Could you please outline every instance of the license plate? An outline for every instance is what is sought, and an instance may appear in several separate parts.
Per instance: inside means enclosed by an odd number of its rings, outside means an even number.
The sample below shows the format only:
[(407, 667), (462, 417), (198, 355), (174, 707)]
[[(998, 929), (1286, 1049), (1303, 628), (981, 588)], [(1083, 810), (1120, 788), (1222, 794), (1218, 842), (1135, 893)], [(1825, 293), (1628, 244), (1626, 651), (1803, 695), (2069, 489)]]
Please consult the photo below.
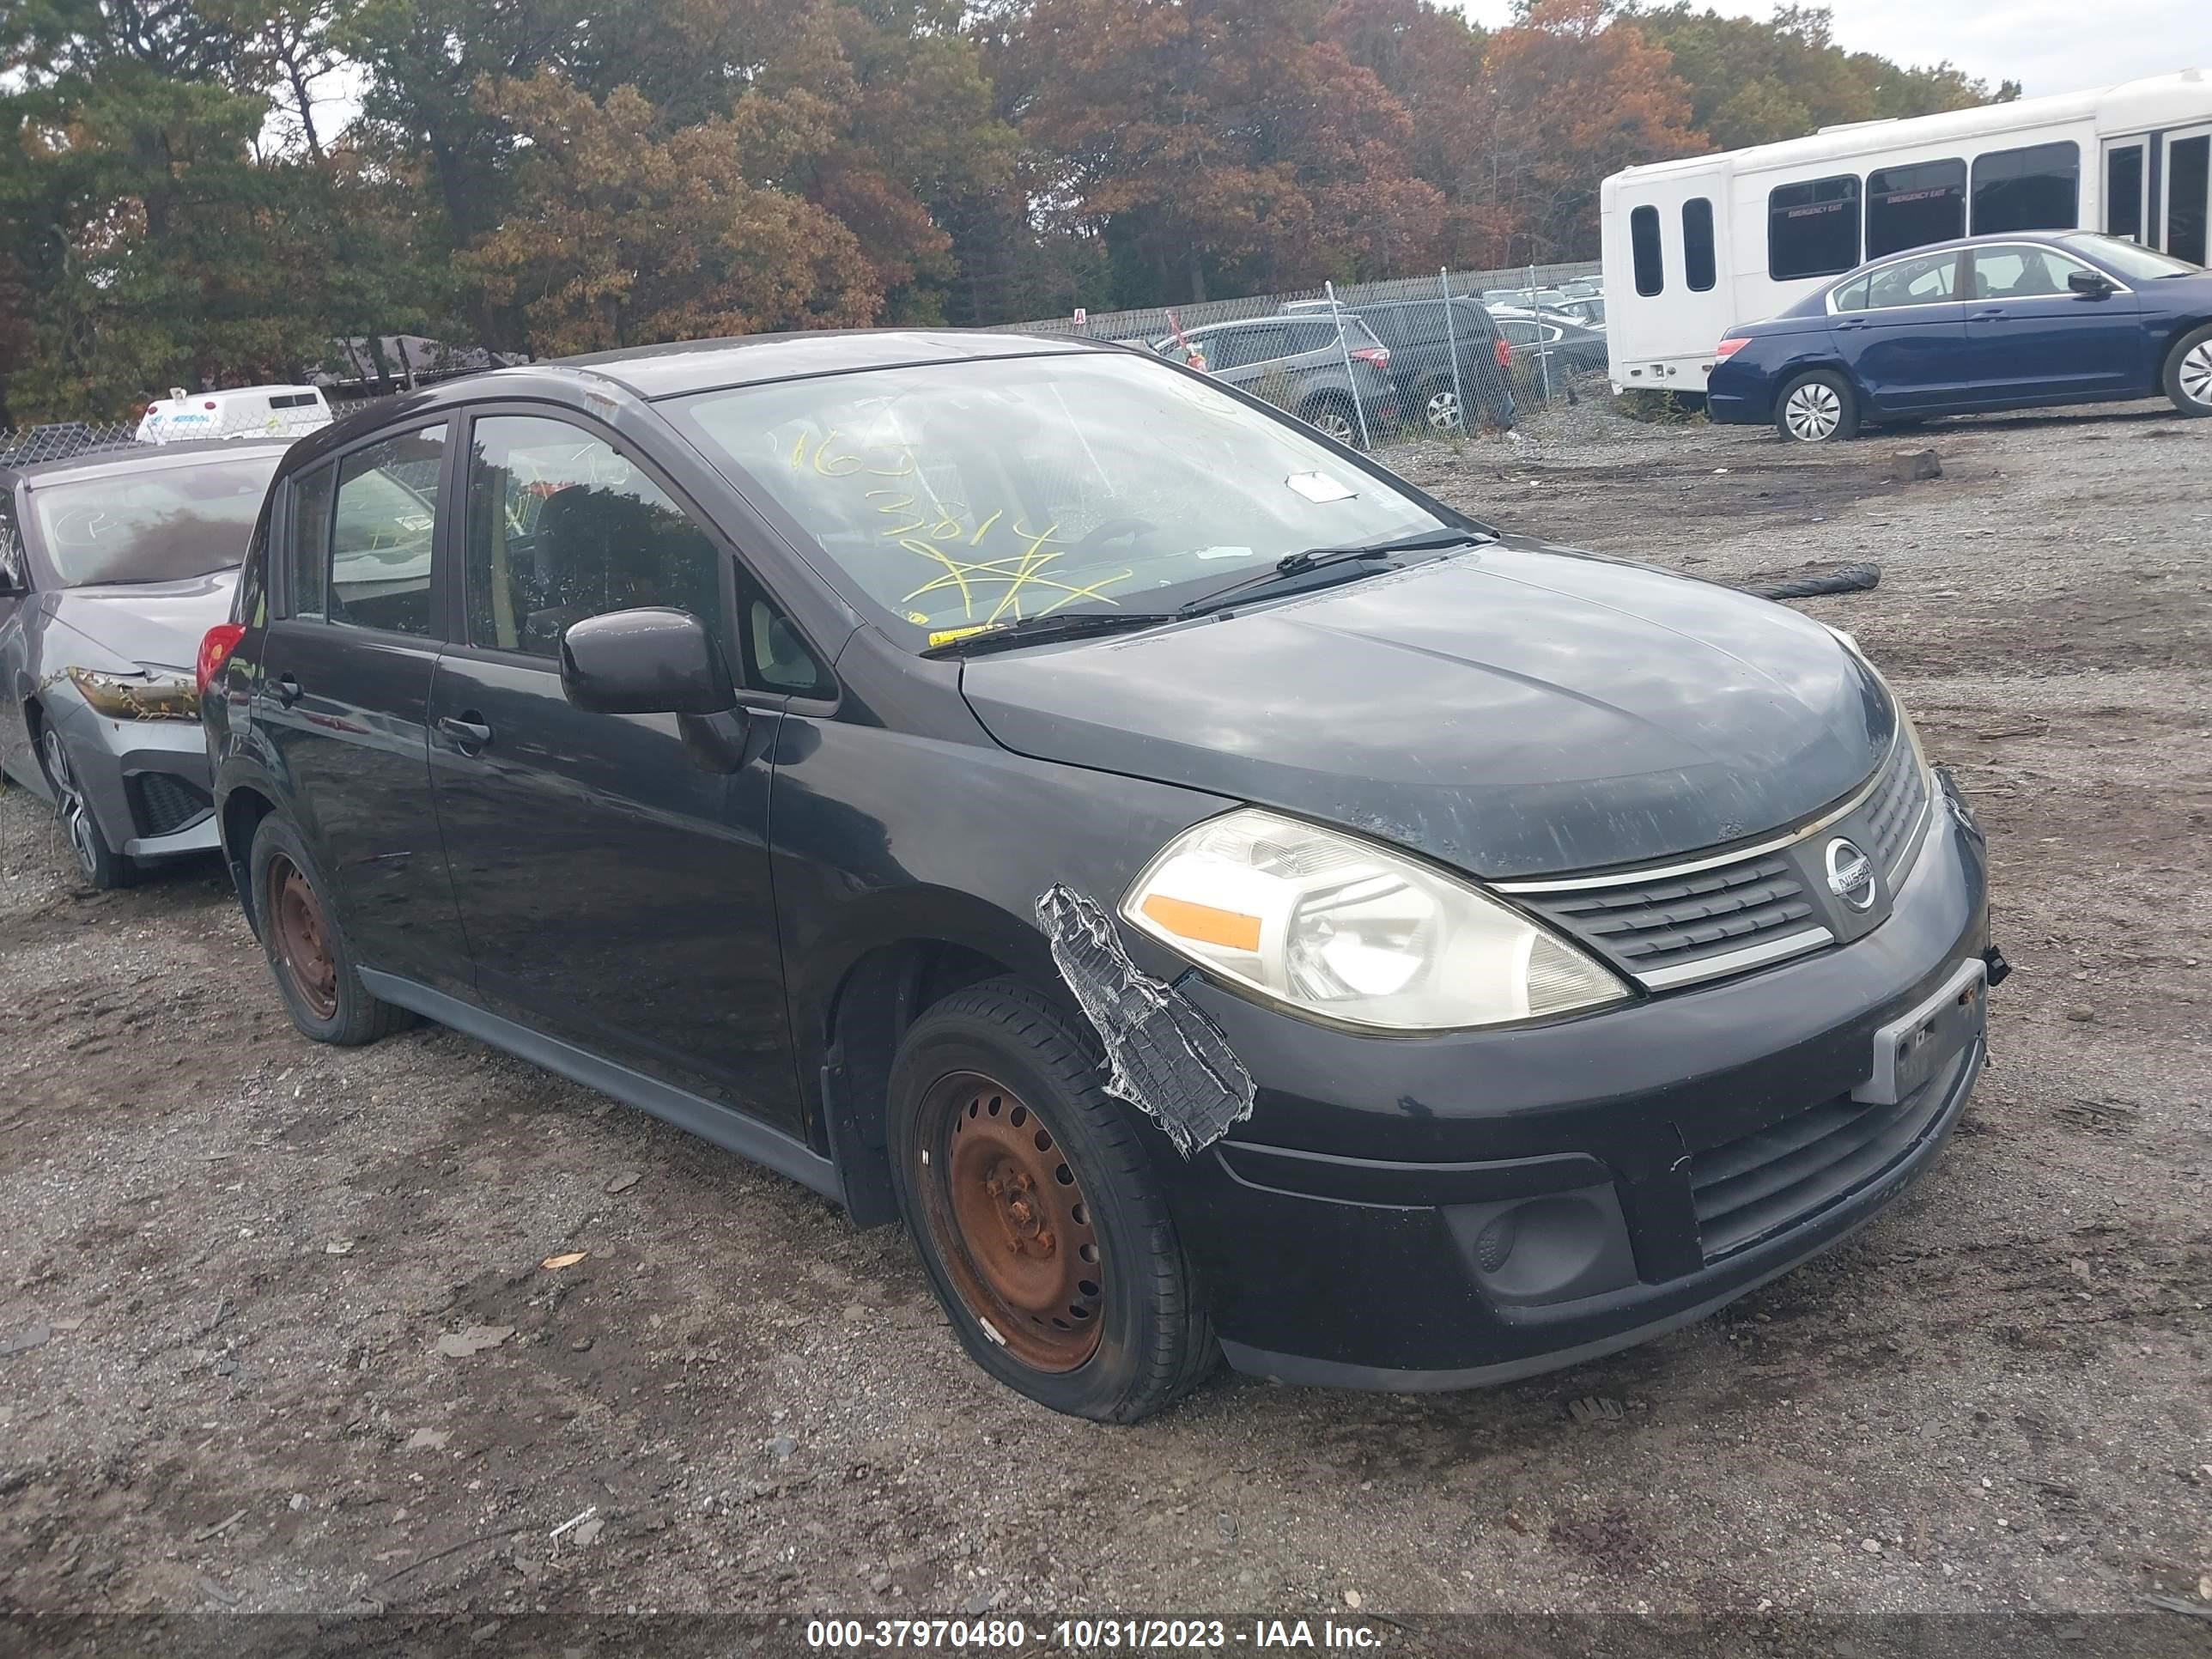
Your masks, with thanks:
[(1871, 1104), (1896, 1104), (1929, 1082), (1944, 1065), (1983, 1033), (1986, 1018), (1986, 965), (1978, 957), (1961, 963), (1941, 989), (1907, 1013), (1878, 1029), (1875, 1035), (1869, 1079), (1851, 1092), (1853, 1100)]

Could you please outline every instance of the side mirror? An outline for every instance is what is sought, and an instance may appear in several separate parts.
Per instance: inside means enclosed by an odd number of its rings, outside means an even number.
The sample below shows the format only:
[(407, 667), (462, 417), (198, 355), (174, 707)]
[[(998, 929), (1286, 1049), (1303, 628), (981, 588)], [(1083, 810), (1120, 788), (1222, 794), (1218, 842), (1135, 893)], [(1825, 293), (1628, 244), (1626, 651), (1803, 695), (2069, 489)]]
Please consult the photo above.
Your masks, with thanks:
[(2069, 285), (2075, 294), (2084, 298), (2105, 299), (2116, 291), (2114, 284), (2100, 274), (2087, 270), (2077, 270), (2069, 273)]
[(561, 681), (568, 702), (582, 710), (605, 714), (707, 715), (726, 713), (736, 705), (733, 684), (724, 655), (703, 623), (689, 612), (666, 608), (641, 608), (605, 614), (580, 621), (567, 629), (561, 644)]

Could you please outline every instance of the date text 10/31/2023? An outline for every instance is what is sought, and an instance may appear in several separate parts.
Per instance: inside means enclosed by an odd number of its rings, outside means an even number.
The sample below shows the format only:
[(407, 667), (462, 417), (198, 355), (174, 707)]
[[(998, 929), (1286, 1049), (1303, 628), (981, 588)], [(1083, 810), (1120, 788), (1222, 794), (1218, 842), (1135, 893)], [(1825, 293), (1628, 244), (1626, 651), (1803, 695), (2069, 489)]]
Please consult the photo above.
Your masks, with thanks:
[[(1374, 1650), (1384, 1646), (1383, 1633), (1365, 1623), (1261, 1618), (1242, 1622), (1212, 1619), (1183, 1620), (1107, 1618), (1054, 1620), (1048, 1626), (1051, 1649), (1060, 1652), (1166, 1651), (1212, 1649)], [(1029, 1646), (1030, 1630), (1022, 1620), (902, 1619), (811, 1620), (805, 1629), (808, 1647), (830, 1650), (879, 1649), (1021, 1650)]]

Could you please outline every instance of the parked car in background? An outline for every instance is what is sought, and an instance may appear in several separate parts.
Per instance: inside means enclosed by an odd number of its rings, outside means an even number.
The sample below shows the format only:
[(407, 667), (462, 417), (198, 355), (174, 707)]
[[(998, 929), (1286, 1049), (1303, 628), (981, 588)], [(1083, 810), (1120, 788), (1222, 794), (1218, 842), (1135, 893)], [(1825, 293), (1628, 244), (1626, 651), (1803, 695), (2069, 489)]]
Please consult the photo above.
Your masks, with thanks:
[(1460, 295), (1447, 304), (1443, 298), (1367, 303), (1346, 307), (1347, 316), (1358, 318), (1389, 351), (1389, 368), (1401, 417), (1416, 429), (1427, 434), (1449, 434), (1467, 429), (1465, 404), (1473, 406), (1477, 419), (1503, 430), (1513, 427), (1515, 413), (1508, 363), (1500, 363), (1500, 334), (1487, 309), (1478, 301)]
[(1542, 311), (1543, 315), (1559, 318), (1584, 327), (1602, 330), (1606, 325), (1606, 302), (1601, 295), (1581, 296), (1570, 295)]
[[(1486, 1385), (1590, 1359), (1705, 1315), (1850, 1234), (1934, 1161), (1983, 1066), (1990, 948), (1983, 841), (1961, 797), (1929, 766), (1904, 708), (1848, 637), (1790, 609), (1644, 564), (1578, 555), (1490, 531), (1275, 410), (1147, 354), (1060, 337), (890, 331), (708, 342), (489, 373), (388, 403), (297, 444), (285, 459), (233, 609), (200, 653), (226, 858), (294, 1023), (313, 1040), (358, 1044), (420, 1014), (658, 1115), (838, 1200), (860, 1225), (902, 1219), (957, 1340), (989, 1376), (1061, 1413), (1128, 1422), (1168, 1405), (1218, 1362), (1282, 1382), (1408, 1390)], [(356, 565), (360, 537), (426, 546), (414, 604)], [(1849, 1297), (1847, 1272), (1798, 1293)]]
[(1334, 441), (1358, 447), (1363, 443), (1363, 412), (1368, 436), (1376, 426), (1399, 419), (1396, 392), (1389, 374), (1389, 352), (1360, 321), (1348, 320), (1341, 343), (1334, 320), (1325, 315), (1300, 314), (1263, 317), (1203, 325), (1151, 342), (1152, 349), (1175, 362), (1197, 368), (1303, 418)]
[(1555, 305), (1570, 297), (1563, 288), (1546, 286), (1532, 289), (1495, 289), (1485, 290), (1482, 295), (1483, 302), (1489, 307), (1533, 309)]
[(1584, 327), (1563, 317), (1517, 308), (1494, 306), (1490, 311), (1501, 334), (1511, 347), (1515, 370), (1522, 385), (1540, 384), (1546, 375), (1555, 380), (1564, 374), (1578, 374), (1606, 364), (1607, 352), (1604, 331)]
[(139, 442), (167, 443), (215, 438), (296, 437), (328, 425), (333, 417), (323, 392), (313, 386), (271, 385), (193, 393), (173, 387), (167, 398), (150, 401), (136, 429)]
[(2009, 234), (1954, 240), (1876, 262), (1819, 288), (1776, 318), (1729, 330), (1708, 383), (1707, 414), (1717, 423), (1774, 423), (1785, 439), (1808, 443), (1850, 439), (1860, 428), (1942, 415), (2165, 396), (2185, 415), (2212, 416), (2212, 276), (2203, 268), (2118, 238), (2087, 232)]
[(142, 864), (218, 845), (194, 679), (195, 656), (205, 630), (228, 613), (232, 586), (284, 444), (243, 441), (102, 450), (65, 460), (0, 468), (0, 763), (15, 780), (52, 802), (83, 877), (97, 889), (125, 884)]

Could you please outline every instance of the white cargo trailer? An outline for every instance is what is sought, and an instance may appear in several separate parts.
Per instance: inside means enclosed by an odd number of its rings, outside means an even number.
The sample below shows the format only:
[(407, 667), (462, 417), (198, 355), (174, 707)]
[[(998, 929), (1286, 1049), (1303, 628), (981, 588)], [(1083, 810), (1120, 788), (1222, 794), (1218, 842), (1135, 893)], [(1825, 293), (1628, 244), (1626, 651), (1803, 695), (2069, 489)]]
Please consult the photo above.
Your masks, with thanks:
[(1971, 234), (2045, 228), (2098, 228), (2203, 264), (2212, 212), (2212, 78), (2194, 69), (2102, 89), (1827, 129), (1800, 139), (1630, 168), (1603, 181), (1601, 203), (1610, 377), (1616, 391), (1642, 388), (1702, 395), (1716, 345), (1732, 325), (1771, 317), (1826, 279), (1890, 252)]

